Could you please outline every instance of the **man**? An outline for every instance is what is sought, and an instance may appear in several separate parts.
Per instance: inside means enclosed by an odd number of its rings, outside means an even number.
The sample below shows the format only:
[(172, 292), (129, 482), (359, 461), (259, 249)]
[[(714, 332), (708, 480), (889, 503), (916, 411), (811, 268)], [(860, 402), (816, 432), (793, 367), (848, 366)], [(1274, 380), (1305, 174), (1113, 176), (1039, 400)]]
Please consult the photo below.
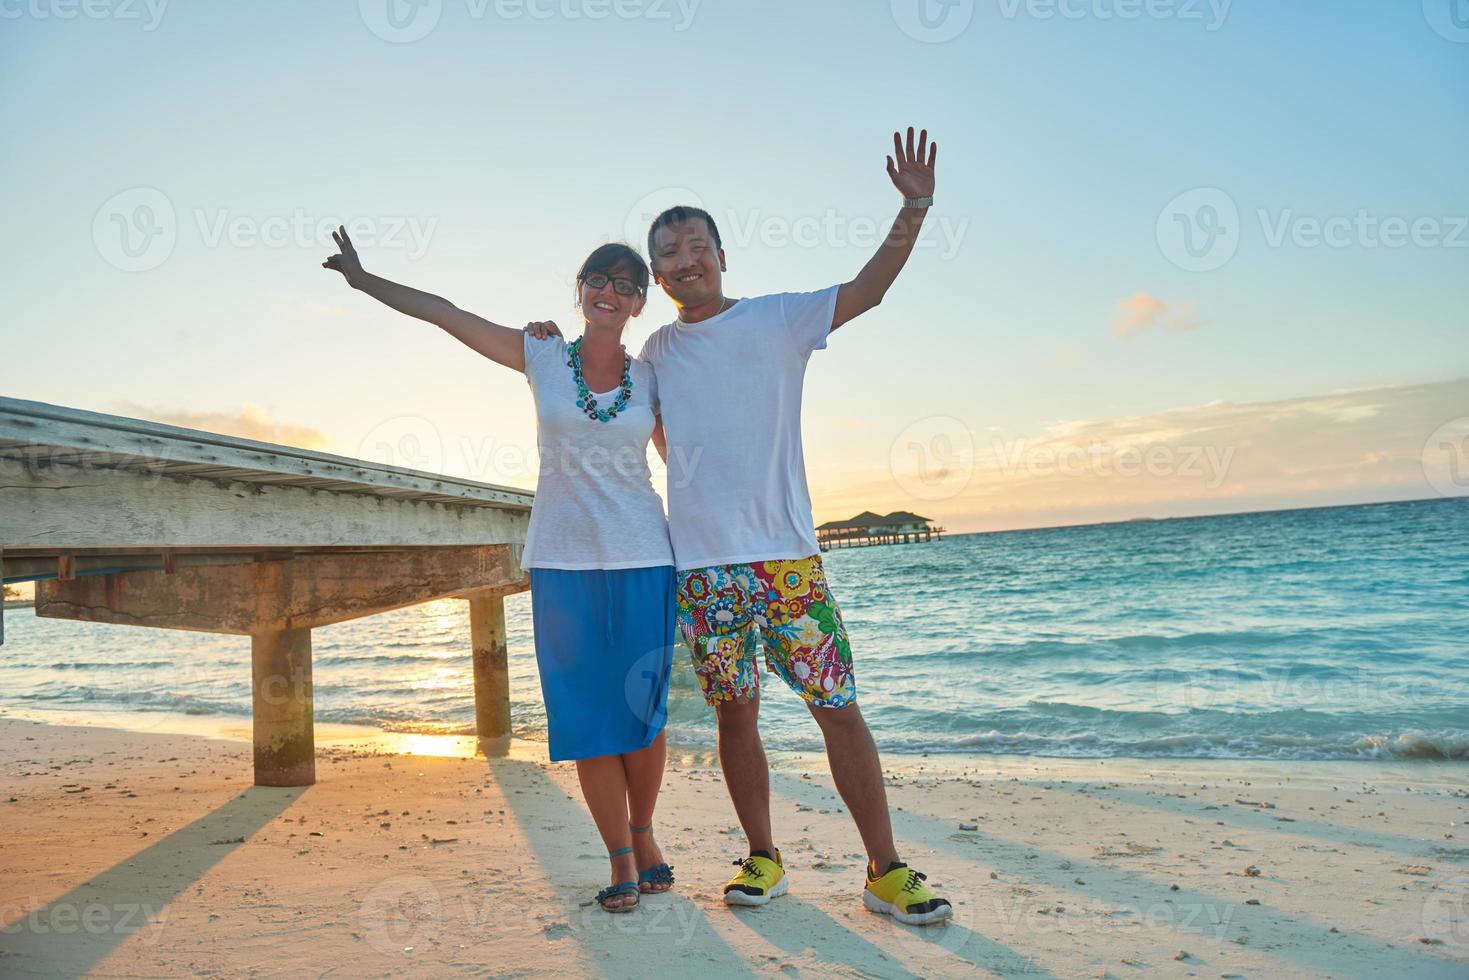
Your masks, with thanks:
[(678, 309), (678, 319), (650, 336), (641, 353), (658, 376), (667, 449), (682, 461), (698, 461), (685, 473), (671, 474), (668, 491), (670, 526), (679, 574), (679, 622), (707, 700), (717, 709), (720, 765), (751, 852), (724, 892), (728, 904), (758, 906), (787, 891), (789, 882), (771, 833), (768, 767), (758, 727), (757, 631), (764, 643), (766, 665), (800, 695), (821, 727), (834, 780), (861, 834), (870, 861), (862, 900), (868, 907), (916, 925), (948, 918), (951, 905), (928, 890), (922, 875), (902, 864), (895, 849), (878, 752), (858, 706), (848, 637), (822, 571), (803, 459), (800, 410), (805, 367), (811, 352), (827, 347), (827, 334), (879, 304), (911, 254), (933, 193), (937, 146), (909, 128), (905, 144), (896, 132), (887, 173), (905, 201), (886, 240), (854, 280), (819, 292), (730, 300), (721, 289), (726, 262), (717, 227), (707, 212), (676, 207), (659, 215), (650, 228), (648, 246), (654, 277)]
[(896, 132), (887, 174), (905, 200), (886, 240), (854, 280), (816, 292), (734, 299), (724, 296), (721, 279), (727, 264), (716, 223), (704, 210), (680, 206), (661, 213), (650, 226), (648, 245), (653, 276), (678, 309), (678, 319), (653, 333), (639, 355), (654, 365), (664, 426), (653, 438), (664, 458), (679, 461), (669, 470), (668, 509), (678, 575), (678, 621), (706, 699), (717, 711), (719, 761), (750, 851), (723, 894), (730, 905), (762, 905), (787, 892), (790, 883), (771, 832), (769, 770), (758, 727), (759, 690), (755, 635), (763, 641), (766, 666), (804, 699), (822, 731), (834, 781), (857, 826), (869, 859), (863, 896), (865, 907), (913, 925), (943, 921), (952, 914), (950, 903), (927, 888), (922, 874), (902, 863), (895, 847), (877, 749), (856, 701), (851, 650), (837, 603), (827, 587), (814, 530), (801, 443), (800, 414), (805, 368), (811, 352), (826, 347), (828, 333), (878, 305), (909, 258), (932, 200), (937, 145), (908, 128), (906, 145)]

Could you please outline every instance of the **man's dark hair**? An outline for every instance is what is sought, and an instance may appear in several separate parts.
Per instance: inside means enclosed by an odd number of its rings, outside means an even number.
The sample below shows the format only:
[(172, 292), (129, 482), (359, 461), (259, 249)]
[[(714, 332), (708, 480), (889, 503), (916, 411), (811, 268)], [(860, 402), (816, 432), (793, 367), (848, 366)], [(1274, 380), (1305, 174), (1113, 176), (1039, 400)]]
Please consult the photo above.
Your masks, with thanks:
[(640, 295), (646, 297), (650, 279), (649, 265), (631, 246), (621, 243), (608, 243), (598, 247), (587, 257), (576, 277), (578, 288), (576, 292), (576, 303), (580, 304), (580, 284), (588, 275), (599, 272), (610, 277), (622, 277), (630, 279), (636, 284)]
[(702, 208), (680, 205), (666, 209), (653, 220), (648, 233), (648, 256), (654, 256), (654, 238), (657, 230), (695, 218), (702, 219), (710, 230), (716, 249), (722, 249), (722, 241), (716, 223), (710, 214)]

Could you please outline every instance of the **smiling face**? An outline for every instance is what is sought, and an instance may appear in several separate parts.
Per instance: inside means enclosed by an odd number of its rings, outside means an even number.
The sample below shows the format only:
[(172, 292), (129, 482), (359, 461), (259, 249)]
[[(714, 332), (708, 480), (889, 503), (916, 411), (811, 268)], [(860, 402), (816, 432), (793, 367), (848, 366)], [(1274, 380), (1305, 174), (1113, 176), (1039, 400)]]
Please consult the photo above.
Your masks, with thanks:
[[(623, 329), (629, 318), (640, 314), (645, 303), (649, 276), (647, 266), (636, 252), (626, 245), (613, 243), (601, 246), (590, 255), (577, 275), (577, 301), (588, 327)], [(618, 280), (622, 280), (624, 290), (631, 284), (631, 294), (617, 291)]]
[(579, 300), (586, 324), (620, 329), (625, 326), (629, 318), (641, 314), (646, 298), (636, 292), (630, 296), (617, 293), (614, 280), (619, 278), (636, 281), (631, 269), (615, 269), (602, 274), (609, 278), (601, 287), (594, 287), (584, 278), (579, 284)]
[(651, 236), (652, 270), (655, 279), (673, 301), (680, 307), (696, 307), (718, 301), (722, 296), (722, 275), (725, 265), (724, 254), (704, 217), (693, 216), (655, 228)]

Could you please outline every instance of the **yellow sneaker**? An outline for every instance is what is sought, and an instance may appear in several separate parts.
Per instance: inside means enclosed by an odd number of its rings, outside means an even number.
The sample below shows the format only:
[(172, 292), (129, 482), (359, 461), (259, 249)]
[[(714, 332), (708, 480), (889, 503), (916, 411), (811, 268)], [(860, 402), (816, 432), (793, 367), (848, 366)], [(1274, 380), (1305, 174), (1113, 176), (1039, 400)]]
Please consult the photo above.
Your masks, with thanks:
[(948, 901), (935, 895), (924, 883), (926, 876), (900, 862), (894, 862), (883, 876), (873, 878), (869, 870), (863, 895), (863, 904), (871, 911), (890, 915), (900, 922), (911, 925), (926, 925), (944, 921), (952, 916), (952, 906)]
[(741, 869), (724, 888), (724, 900), (727, 905), (758, 906), (766, 904), (772, 899), (785, 894), (788, 889), (788, 880), (777, 849), (774, 859), (759, 851), (738, 864)]

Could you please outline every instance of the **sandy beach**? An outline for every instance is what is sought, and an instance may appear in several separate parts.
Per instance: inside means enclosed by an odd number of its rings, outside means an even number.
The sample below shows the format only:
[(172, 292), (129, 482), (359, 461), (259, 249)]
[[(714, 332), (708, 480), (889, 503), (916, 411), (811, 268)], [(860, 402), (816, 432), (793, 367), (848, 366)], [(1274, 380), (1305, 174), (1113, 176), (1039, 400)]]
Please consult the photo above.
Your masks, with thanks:
[(660, 842), (679, 879), (673, 894), (648, 898), (634, 915), (608, 916), (589, 904), (607, 866), (569, 765), (547, 763), (541, 745), (518, 743), (502, 758), (407, 755), (381, 743), (320, 745), (317, 785), (299, 790), (252, 787), (249, 744), (233, 739), (0, 719), (6, 836), (0, 888), (0, 974), (7, 976), (569, 976), (785, 974), (789, 976), (1469, 976), (1469, 800), (1458, 765), (1190, 762), (1180, 765), (1066, 760), (914, 758), (890, 769), (889, 791), (905, 856), (957, 903), (953, 923), (923, 931), (865, 912), (858, 899), (863, 860), (820, 757), (780, 756), (773, 776), (774, 820), (792, 878), (792, 893), (764, 909), (730, 911), (719, 894), (743, 845), (714, 761), (693, 754), (671, 760), (659, 815)]

